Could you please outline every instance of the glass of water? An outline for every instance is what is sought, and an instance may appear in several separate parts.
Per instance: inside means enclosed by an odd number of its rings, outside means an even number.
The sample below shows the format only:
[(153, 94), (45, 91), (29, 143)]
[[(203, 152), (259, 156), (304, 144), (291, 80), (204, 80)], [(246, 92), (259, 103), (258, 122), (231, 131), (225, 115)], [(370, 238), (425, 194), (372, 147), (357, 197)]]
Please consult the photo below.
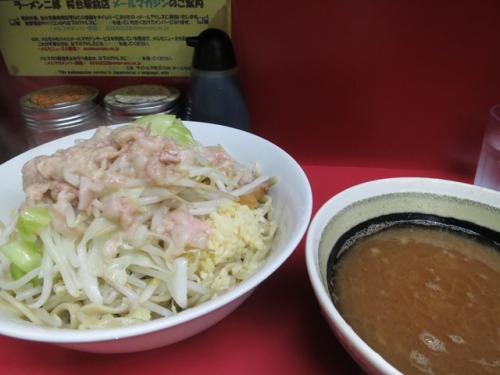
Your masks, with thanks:
[(477, 185), (500, 191), (500, 105), (497, 105), (491, 108), (489, 119), (484, 136), (480, 155), (475, 177), (474, 184)]

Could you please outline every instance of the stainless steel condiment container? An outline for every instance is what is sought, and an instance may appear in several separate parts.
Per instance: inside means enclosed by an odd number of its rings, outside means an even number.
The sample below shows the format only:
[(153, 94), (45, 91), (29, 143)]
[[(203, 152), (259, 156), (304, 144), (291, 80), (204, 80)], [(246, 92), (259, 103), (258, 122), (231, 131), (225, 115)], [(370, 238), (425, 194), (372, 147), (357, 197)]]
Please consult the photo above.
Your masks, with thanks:
[(30, 131), (32, 138), (31, 143), (35, 146), (77, 132), (94, 128), (100, 125), (99, 117), (100, 109), (98, 102), (98, 90), (92, 86), (78, 85), (60, 85), (56, 86), (46, 87), (27, 94), (20, 99), (21, 113), (26, 126)]
[(152, 114), (172, 114), (177, 115), (181, 109), (180, 101), (181, 93), (177, 88), (169, 86), (165, 86), (157, 84), (142, 84), (138, 85), (128, 86), (114, 90), (105, 95), (104, 99), (104, 103), (106, 118), (109, 124), (114, 124), (132, 121), (142, 116)]

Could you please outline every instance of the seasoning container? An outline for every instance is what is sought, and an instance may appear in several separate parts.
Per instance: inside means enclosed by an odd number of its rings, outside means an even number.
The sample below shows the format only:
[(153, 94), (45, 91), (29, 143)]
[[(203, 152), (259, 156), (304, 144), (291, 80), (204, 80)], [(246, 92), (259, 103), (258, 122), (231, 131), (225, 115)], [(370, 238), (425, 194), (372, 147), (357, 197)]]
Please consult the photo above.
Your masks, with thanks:
[(20, 99), (21, 112), (25, 125), (30, 131), (34, 145), (39, 145), (58, 138), (77, 132), (94, 128), (100, 125), (99, 120), (100, 108), (98, 102), (98, 91), (95, 87), (83, 85), (60, 85), (40, 89), (27, 94)]
[(186, 44), (194, 48), (190, 78), (190, 85), (187, 93), (185, 113), (185, 119), (213, 123), (229, 126), (250, 132), (250, 122), (245, 100), (239, 78), (237, 64), (232, 44), (230, 38), (223, 30), (211, 28), (205, 30), (195, 37), (186, 38)]
[(152, 114), (172, 114), (177, 115), (181, 110), (180, 100), (181, 94), (177, 88), (155, 84), (144, 84), (140, 85), (127, 86), (110, 92), (104, 98), (104, 106), (108, 123), (113, 124), (128, 122), (132, 121), (142, 116)]

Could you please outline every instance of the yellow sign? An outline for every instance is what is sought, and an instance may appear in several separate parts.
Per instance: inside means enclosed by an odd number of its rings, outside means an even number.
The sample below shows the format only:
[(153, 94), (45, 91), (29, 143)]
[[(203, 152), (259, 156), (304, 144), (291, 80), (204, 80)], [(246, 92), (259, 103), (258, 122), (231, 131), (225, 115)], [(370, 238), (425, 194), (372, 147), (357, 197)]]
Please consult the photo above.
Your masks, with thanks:
[(186, 37), (193, 36), (210, 27), (215, 27), (230, 33), (230, 0), (1, 0), (0, 5), (0, 49), (10, 75), (27, 76), (164, 76), (180, 77), (189, 75), (193, 49), (185, 44)]

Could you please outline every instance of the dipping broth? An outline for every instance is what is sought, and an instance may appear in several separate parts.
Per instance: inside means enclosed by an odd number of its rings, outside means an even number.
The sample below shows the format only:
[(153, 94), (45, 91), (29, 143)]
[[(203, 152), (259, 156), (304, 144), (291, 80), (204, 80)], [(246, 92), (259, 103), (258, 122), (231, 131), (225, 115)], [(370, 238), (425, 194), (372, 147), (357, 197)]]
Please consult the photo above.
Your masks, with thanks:
[(421, 225), (406, 223), (387, 228), (357, 239), (337, 260), (330, 259), (328, 276), (330, 293), (337, 308), (346, 321), (368, 345), (404, 374), (500, 374), (500, 252), (497, 244), (489, 243), (476, 235), (472, 236), (438, 225)]

